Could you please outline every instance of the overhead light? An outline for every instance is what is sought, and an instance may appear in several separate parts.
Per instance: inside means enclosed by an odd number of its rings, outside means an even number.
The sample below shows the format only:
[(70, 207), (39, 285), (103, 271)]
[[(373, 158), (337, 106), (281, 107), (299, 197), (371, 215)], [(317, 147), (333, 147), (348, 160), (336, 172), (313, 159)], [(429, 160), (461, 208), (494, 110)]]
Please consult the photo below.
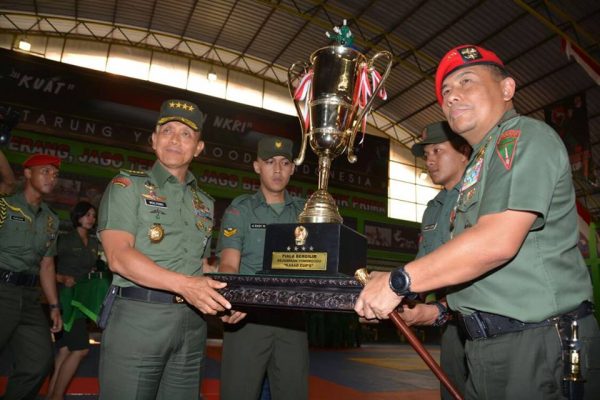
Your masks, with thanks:
[(18, 48), (21, 50), (26, 51), (30, 51), (31, 49), (31, 43), (26, 39), (22, 39), (19, 41)]
[(207, 75), (207, 77), (208, 81), (213, 82), (215, 82), (217, 79), (217, 75), (215, 71), (213, 66), (212, 65)]

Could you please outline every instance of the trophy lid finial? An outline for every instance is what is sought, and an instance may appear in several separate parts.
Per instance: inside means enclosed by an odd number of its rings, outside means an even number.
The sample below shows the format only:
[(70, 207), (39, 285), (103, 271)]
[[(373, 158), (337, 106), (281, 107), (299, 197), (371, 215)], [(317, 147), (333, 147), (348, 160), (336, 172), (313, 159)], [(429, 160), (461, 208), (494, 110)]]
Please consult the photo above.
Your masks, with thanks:
[(347, 20), (344, 18), (342, 26), (334, 26), (333, 30), (335, 33), (333, 35), (326, 31), (326, 36), (331, 40), (332, 44), (336, 44), (342, 46), (349, 47), (353, 47), (353, 37), (352, 33), (347, 25)]

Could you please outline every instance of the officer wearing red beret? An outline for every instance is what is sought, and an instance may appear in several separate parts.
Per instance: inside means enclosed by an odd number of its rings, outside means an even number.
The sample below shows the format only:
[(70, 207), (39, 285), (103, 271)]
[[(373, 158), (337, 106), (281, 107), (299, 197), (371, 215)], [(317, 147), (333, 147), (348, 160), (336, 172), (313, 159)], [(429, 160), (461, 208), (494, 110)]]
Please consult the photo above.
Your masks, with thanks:
[[(56, 253), (56, 242), (59, 223), (58, 217), (43, 201), (43, 196), (51, 193), (57, 184), (60, 162), (59, 157), (37, 154), (30, 157), (23, 163), (25, 180), (25, 186), (23, 191), (10, 195), (4, 194), (0, 199), (0, 348), (10, 347), (14, 355), (14, 367), (9, 378), (4, 399), (34, 399), (51, 367), (53, 358), (51, 341), (49, 332), (59, 332), (62, 328), (62, 321), (59, 308), (55, 279), (54, 257)], [(39, 303), (40, 294), (38, 288), (39, 283), (50, 305), (51, 328), (49, 327), (46, 317)]]
[(452, 239), (433, 252), (390, 273), (374, 273), (354, 306), (359, 314), (368, 318), (385, 318), (408, 293), (427, 291), (452, 285), (456, 289), (447, 296), (449, 306), (458, 312), (460, 325), (467, 337), (465, 349), (469, 367), (469, 376), (465, 391), (466, 399), (523, 399), (598, 398), (600, 387), (600, 332), (593, 314), (591, 279), (577, 245), (579, 239), (574, 191), (568, 155), (558, 134), (544, 123), (518, 114), (512, 105), (516, 84), (497, 55), (479, 46), (463, 45), (450, 50), (442, 59), (436, 73), (436, 96), (452, 130), (472, 145), (473, 153), (464, 175), (452, 218)]

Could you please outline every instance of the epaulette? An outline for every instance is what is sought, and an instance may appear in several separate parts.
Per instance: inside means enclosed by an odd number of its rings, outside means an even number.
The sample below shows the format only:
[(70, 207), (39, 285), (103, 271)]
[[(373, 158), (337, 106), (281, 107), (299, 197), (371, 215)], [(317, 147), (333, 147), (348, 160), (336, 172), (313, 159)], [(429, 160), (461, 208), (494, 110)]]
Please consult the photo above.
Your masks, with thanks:
[(234, 206), (238, 205), (252, 198), (253, 194), (244, 194), (237, 197), (232, 201), (231, 205)]
[(128, 176), (143, 177), (147, 177), (148, 175), (147, 171), (135, 170), (123, 169), (119, 172), (123, 175)]
[(7, 197), (11, 195), (11, 193), (4, 193), (0, 192), (0, 198), (2, 198)]

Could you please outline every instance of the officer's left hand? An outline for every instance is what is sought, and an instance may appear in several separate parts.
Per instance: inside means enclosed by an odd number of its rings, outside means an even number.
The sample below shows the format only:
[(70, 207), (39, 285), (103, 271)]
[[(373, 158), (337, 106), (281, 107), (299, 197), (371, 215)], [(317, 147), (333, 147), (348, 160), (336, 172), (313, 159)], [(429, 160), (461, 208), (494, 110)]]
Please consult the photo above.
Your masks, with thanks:
[(217, 281), (205, 276), (186, 276), (185, 282), (177, 292), (181, 294), (188, 304), (192, 305), (202, 312), (208, 314), (214, 315), (218, 312), (231, 309), (231, 304), (216, 290), (226, 287), (226, 283)]
[(63, 326), (63, 323), (59, 308), (52, 308), (50, 312), (50, 316), (52, 323), (50, 330), (52, 333), (56, 333), (61, 331)]
[(389, 314), (399, 305), (403, 298), (395, 294), (389, 286), (390, 272), (379, 272), (375, 271), (370, 273), (370, 279), (361, 292), (354, 308), (358, 315), (365, 318), (370, 319), (376, 318), (381, 319), (385, 319), (389, 318)]
[(237, 323), (246, 317), (247, 313), (242, 312), (233, 310), (230, 310), (230, 313), (221, 317), (221, 320), (226, 323), (233, 324)]

